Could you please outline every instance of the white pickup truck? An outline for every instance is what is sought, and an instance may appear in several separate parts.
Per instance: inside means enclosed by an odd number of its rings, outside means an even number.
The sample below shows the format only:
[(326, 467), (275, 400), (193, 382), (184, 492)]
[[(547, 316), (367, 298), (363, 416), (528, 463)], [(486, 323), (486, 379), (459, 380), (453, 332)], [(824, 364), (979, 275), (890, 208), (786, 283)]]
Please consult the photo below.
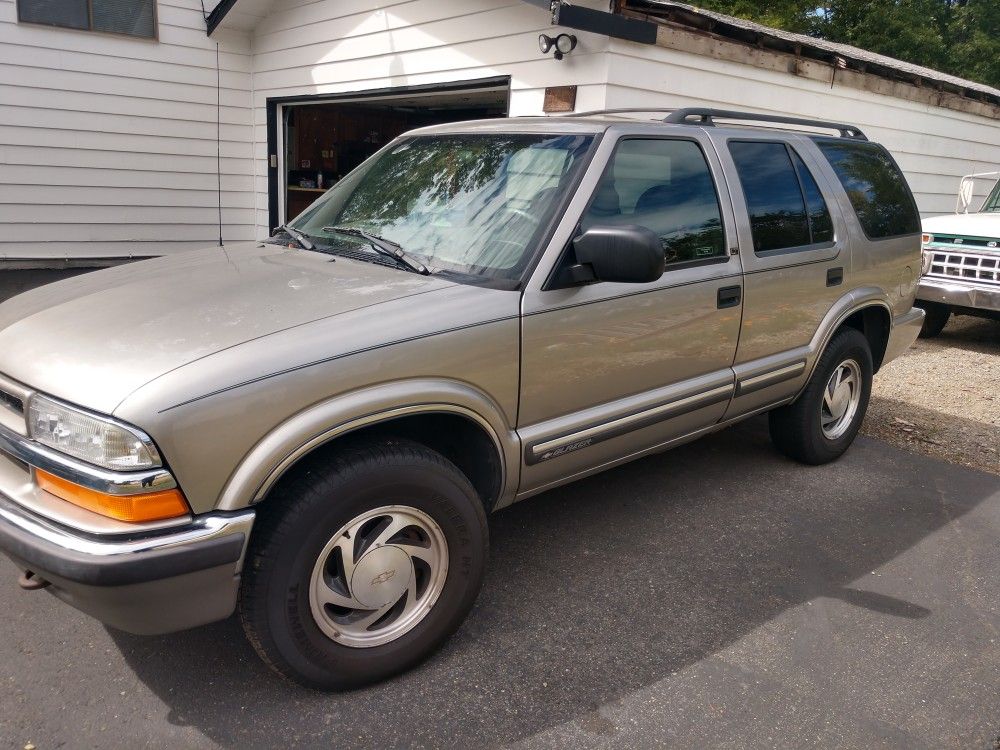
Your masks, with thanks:
[[(921, 281), (918, 288), (916, 305), (925, 309), (926, 315), (920, 335), (925, 338), (939, 335), (952, 313), (1000, 319), (1000, 178), (1000, 171), (967, 175), (962, 179), (955, 214), (939, 216), (923, 220)], [(994, 185), (978, 212), (969, 210), (977, 180), (992, 180)]]
[[(916, 304), (927, 312), (920, 335), (923, 339), (939, 335), (952, 313), (1000, 320), (1000, 178), (1000, 172), (982, 172), (963, 176), (954, 213), (923, 220), (923, 260)], [(970, 212), (976, 180), (993, 180), (993, 188), (978, 211)]]

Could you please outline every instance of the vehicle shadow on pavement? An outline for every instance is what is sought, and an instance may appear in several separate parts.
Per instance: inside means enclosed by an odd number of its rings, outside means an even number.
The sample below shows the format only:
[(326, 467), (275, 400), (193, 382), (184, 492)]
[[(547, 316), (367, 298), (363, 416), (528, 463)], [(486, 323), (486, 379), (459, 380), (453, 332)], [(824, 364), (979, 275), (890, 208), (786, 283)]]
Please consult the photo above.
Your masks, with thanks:
[(286, 683), (269, 672), (247, 645), (235, 620), (171, 636), (147, 638), (111, 633), (132, 669), (170, 708), (170, 721), (193, 726), (222, 746), (482, 746), (512, 742), (573, 719), (702, 660), (792, 607), (819, 597), (831, 597), (890, 617), (917, 619), (931, 614), (923, 605), (866, 590), (856, 581), (971, 509), (997, 489), (996, 477), (959, 469), (864, 438), (835, 465), (807, 468), (783, 459), (769, 446), (765, 421), (758, 419), (694, 443), (550, 492), (499, 513), (491, 521), (491, 560), (485, 587), (470, 618), (442, 650), (421, 667), (385, 683), (347, 694), (321, 694)]

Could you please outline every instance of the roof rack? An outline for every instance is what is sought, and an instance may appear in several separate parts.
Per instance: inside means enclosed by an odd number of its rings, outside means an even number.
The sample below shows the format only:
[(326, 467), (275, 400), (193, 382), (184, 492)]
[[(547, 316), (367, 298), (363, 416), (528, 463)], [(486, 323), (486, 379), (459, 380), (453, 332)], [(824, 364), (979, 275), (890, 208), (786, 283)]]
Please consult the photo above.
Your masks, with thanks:
[(677, 108), (652, 107), (654, 108), (628, 108), (606, 109), (595, 110), (580, 112), (571, 112), (559, 113), (558, 116), (573, 117), (581, 117), (611, 114), (644, 113), (654, 113), (673, 112)]
[(714, 118), (760, 122), (777, 123), (837, 130), (841, 137), (868, 141), (867, 137), (857, 126), (829, 121), (808, 119), (707, 108), (684, 108), (674, 110), (663, 121), (667, 123), (684, 124), (696, 120), (698, 124), (710, 126), (714, 125)]

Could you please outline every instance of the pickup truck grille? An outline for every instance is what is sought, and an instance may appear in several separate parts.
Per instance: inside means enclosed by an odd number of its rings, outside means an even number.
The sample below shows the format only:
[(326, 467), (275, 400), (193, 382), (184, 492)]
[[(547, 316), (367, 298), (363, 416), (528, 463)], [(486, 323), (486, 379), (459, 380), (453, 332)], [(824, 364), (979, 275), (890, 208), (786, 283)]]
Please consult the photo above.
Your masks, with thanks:
[(972, 282), (986, 283), (992, 285), (1000, 285), (1000, 254), (987, 255), (983, 254), (946, 252), (934, 250), (932, 254), (932, 261), (927, 276), (949, 279), (960, 279)]

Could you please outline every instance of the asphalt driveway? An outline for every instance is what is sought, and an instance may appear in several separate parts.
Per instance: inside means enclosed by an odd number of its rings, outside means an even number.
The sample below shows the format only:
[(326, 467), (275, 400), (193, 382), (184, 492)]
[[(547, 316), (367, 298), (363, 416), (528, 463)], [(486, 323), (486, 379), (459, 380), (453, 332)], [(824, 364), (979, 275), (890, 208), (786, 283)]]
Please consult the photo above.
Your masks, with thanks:
[(347, 695), (322, 695), (280, 681), (258, 662), (233, 621), (166, 637), (144, 638), (111, 632), (42, 593), (21, 593), (9, 562), (0, 564), (0, 746), (35, 747), (486, 747), (793, 747), (994, 748), (1000, 734), (1000, 478), (951, 465), (864, 438), (836, 465), (806, 469), (776, 455), (760, 420), (516, 505), (493, 518), (491, 570), (475, 611), (454, 639), (423, 667), (387, 683)]

